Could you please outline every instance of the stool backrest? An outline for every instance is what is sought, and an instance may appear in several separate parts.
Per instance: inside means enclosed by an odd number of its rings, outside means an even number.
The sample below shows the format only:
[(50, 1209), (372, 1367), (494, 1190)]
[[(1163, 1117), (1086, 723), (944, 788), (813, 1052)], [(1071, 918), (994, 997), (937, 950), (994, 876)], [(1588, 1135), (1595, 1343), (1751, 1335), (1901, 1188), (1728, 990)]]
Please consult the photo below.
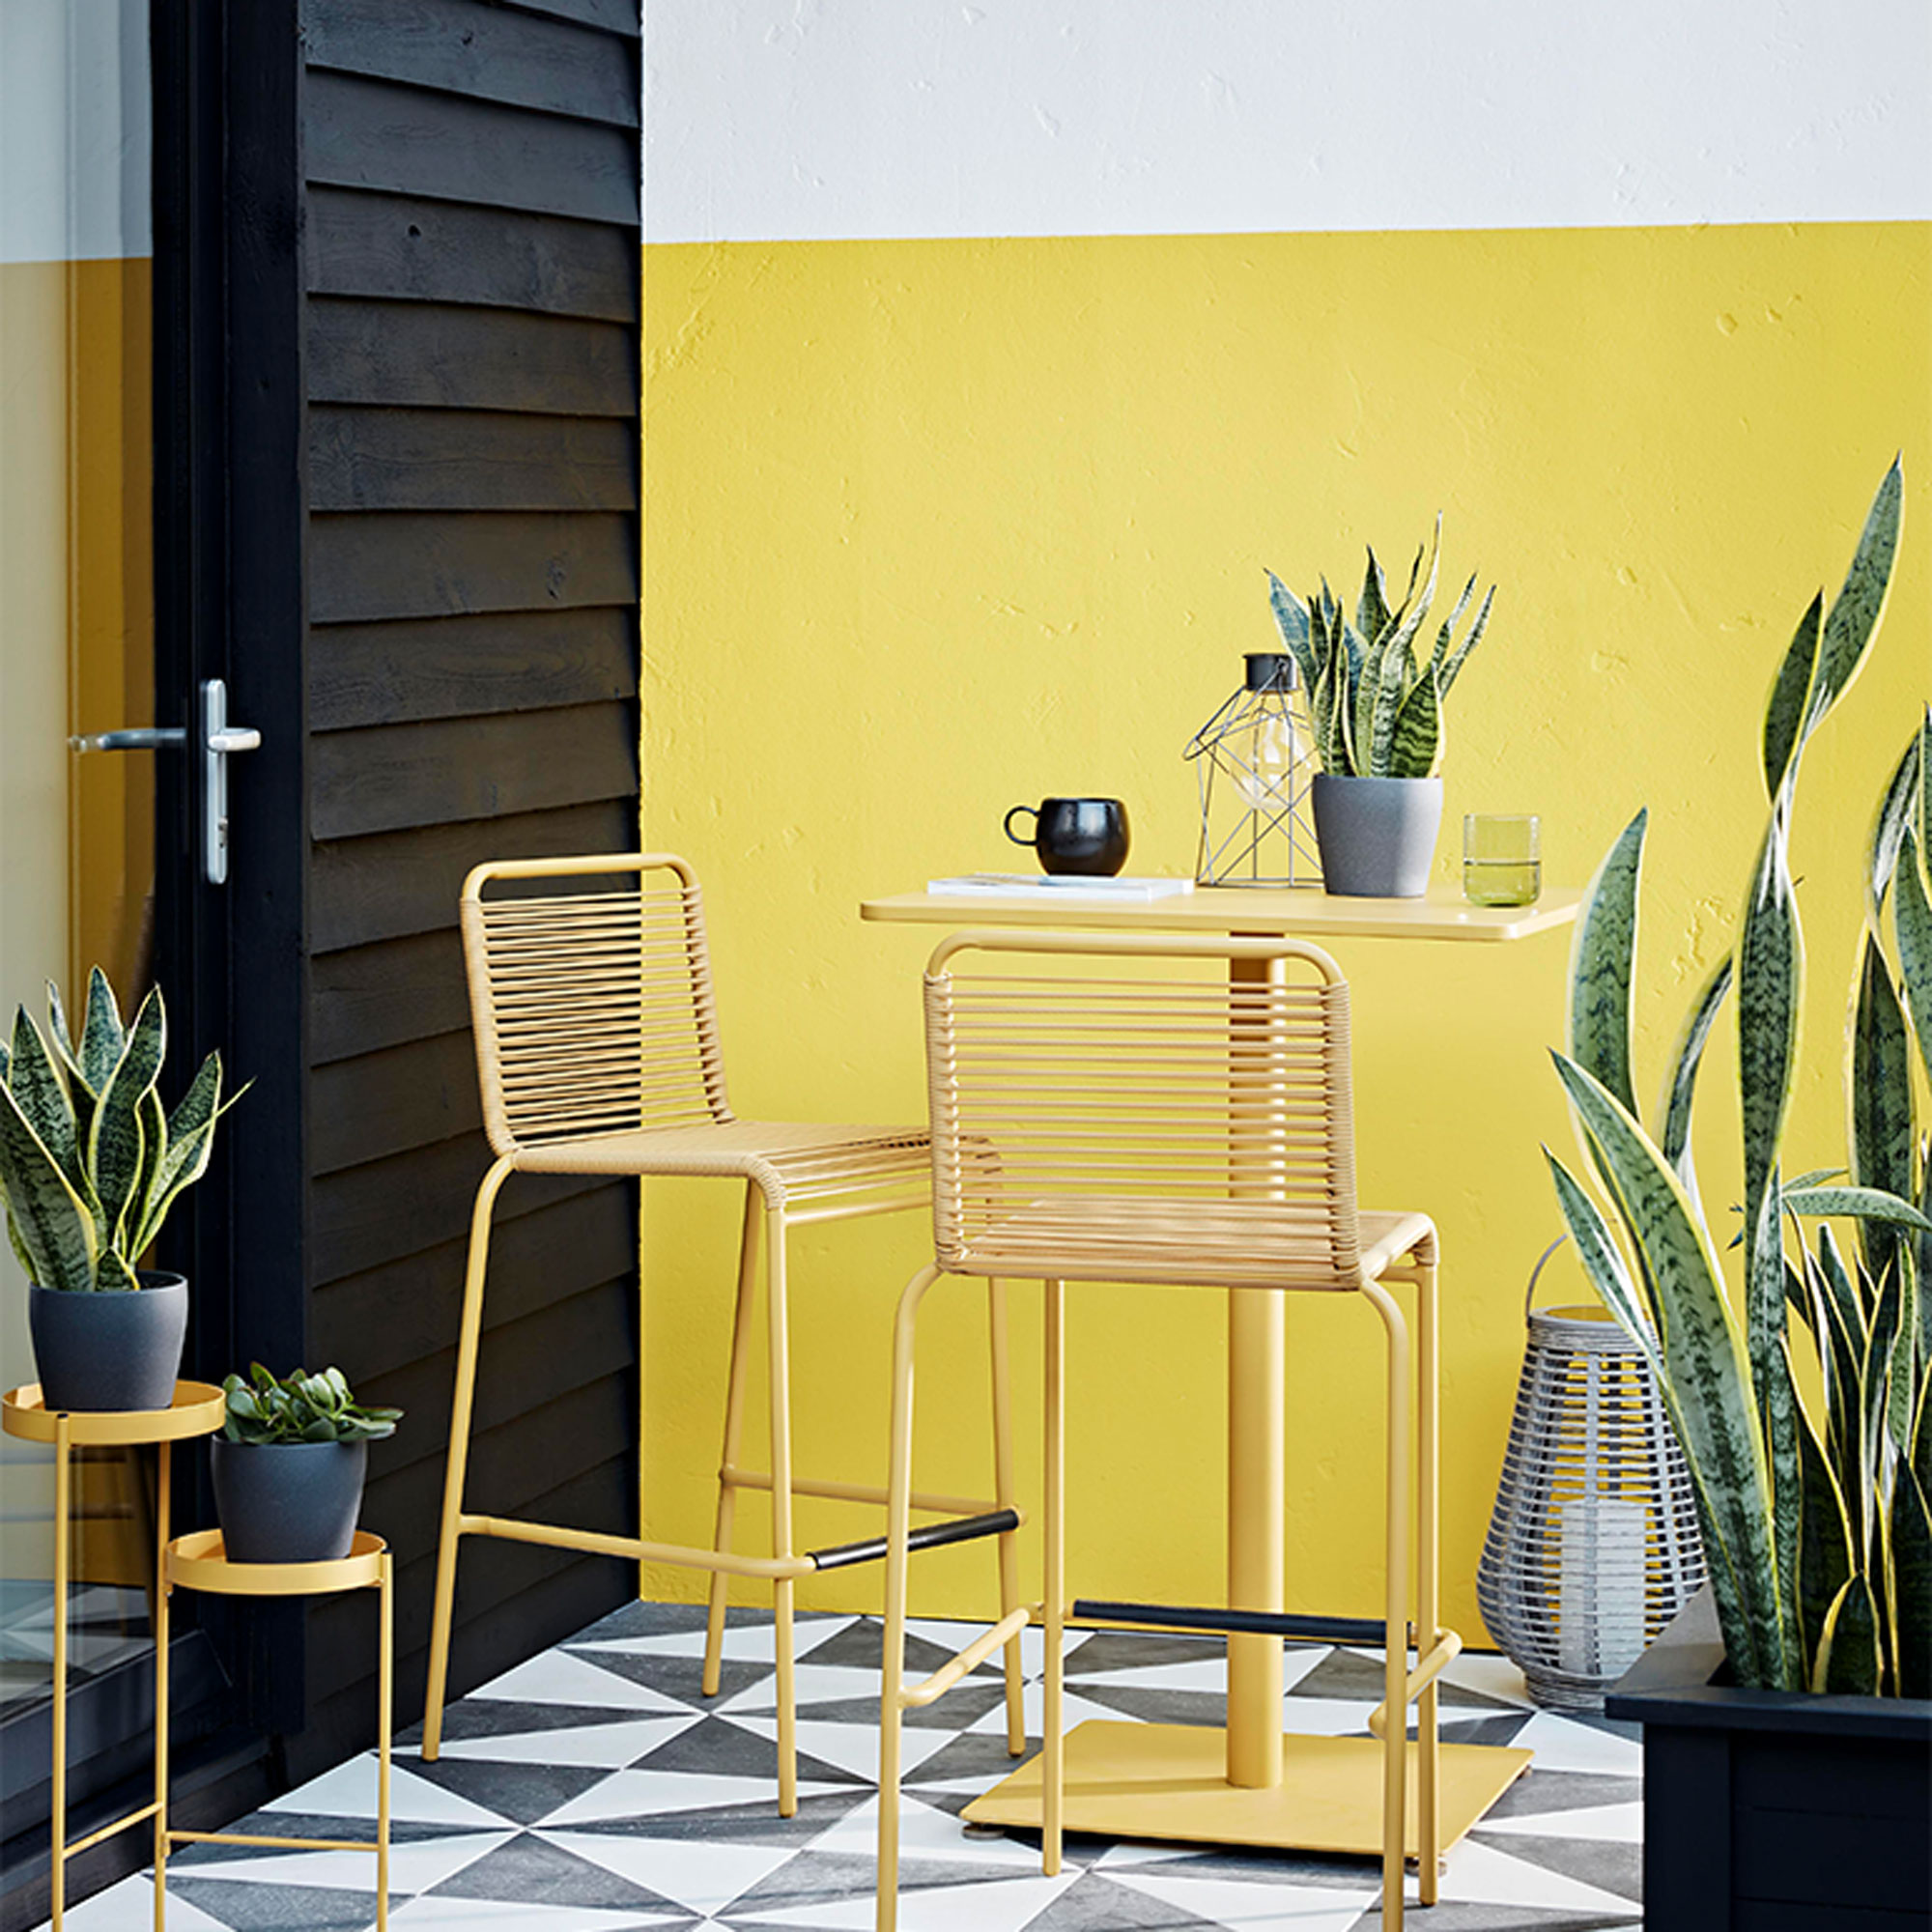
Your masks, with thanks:
[[(699, 888), (688, 865), (671, 855), (628, 854), (496, 862), (479, 867), (465, 880), (460, 913), (486, 1131), (498, 1155), (523, 1146), (649, 1128), (714, 1124), (730, 1121)], [(528, 885), (550, 881), (570, 889), (531, 894)], [(493, 883), (510, 889), (485, 897)]]
[(1359, 1278), (1347, 985), (1329, 955), (1300, 941), (1210, 936), (964, 932), (935, 952), (924, 979), (937, 1249), (942, 1265), (964, 1273), (1353, 1290)]

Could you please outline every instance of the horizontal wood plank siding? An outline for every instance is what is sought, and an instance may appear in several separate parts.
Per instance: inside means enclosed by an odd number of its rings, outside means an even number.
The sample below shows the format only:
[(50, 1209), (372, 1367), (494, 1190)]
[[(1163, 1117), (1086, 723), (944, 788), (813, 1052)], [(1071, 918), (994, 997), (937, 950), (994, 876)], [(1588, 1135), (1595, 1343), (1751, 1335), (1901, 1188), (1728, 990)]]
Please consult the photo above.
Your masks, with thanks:
[[(639, 527), (638, 0), (304, 0), (305, 275), (309, 905), (308, 1346), (370, 1397), (407, 1409), (401, 1432), (374, 1454), (364, 1516), (396, 1548), (403, 1723), (417, 1715), (471, 1202), (488, 1164), (455, 916), (463, 877), (483, 859), (636, 847)], [(635, 1510), (636, 1187), (587, 1177), (515, 1178), (498, 1198), (478, 1394), (475, 1507), (542, 1508), (593, 1527), (627, 1528)], [(463, 1685), (533, 1652), (622, 1599), (623, 1567), (601, 1559), (470, 1544), (459, 1577), (455, 1675)], [(290, 1764), (322, 1761), (368, 1738), (369, 1631), (357, 1605), (322, 1602), (307, 1613), (304, 1667), (313, 1733), (291, 1747)]]

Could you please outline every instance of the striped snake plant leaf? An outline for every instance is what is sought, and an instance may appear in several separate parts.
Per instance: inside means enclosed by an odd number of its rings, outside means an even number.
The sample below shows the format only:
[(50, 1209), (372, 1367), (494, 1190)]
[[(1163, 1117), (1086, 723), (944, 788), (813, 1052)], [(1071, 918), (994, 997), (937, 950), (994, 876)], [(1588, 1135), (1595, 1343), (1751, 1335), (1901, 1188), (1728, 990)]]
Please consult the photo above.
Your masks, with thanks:
[(1864, 1576), (1855, 1575), (1847, 1578), (1829, 1610), (1811, 1669), (1809, 1687), (1815, 1692), (1876, 1695), (1881, 1675), (1876, 1605)]
[(1898, 1695), (1914, 1698), (1932, 1697), (1932, 1507), (1916, 1469), (1908, 1465), (1898, 1469), (1893, 1497), (1889, 1539), (1893, 1605), (1891, 1620), (1895, 1649), (1893, 1663)]
[[(141, 1244), (134, 1252), (141, 1252), (156, 1238), (167, 1214), (180, 1195), (203, 1177), (211, 1160), (216, 1116), (189, 1133), (185, 1140), (169, 1146), (144, 1208), (139, 1228), (133, 1238)], [(245, 1088), (233, 1096), (238, 1100)]]
[(1472, 596), (1478, 573), (1471, 573), (1449, 615), (1438, 628), (1431, 659), (1431, 668), (1440, 672), (1444, 665), (1454, 633), (1465, 612)]
[(1902, 508), (1902, 463), (1895, 458), (1875, 495), (1843, 584), (1824, 622), (1811, 715), (1804, 732), (1807, 738), (1849, 687), (1863, 665), (1887, 598), (1897, 545)]
[(157, 1093), (152, 1086), (140, 1097), (138, 1115), (142, 1144), (142, 1162), (123, 1216), (122, 1250), (132, 1261), (145, 1252), (146, 1243), (135, 1245), (146, 1221), (146, 1211), (169, 1146), (167, 1114)]
[(110, 1291), (137, 1291), (141, 1285), (131, 1264), (114, 1247), (103, 1247), (100, 1252), (96, 1285), (98, 1290)]
[(1481, 641), (1485, 634), (1492, 611), (1495, 590), (1493, 584), (1487, 593), (1468, 633), (1444, 663), (1439, 682), (1442, 698), (1446, 699), (1469, 656)]
[(117, 1232), (143, 1168), (140, 1101), (156, 1080), (166, 1048), (165, 1007), (156, 987), (143, 1001), (120, 1061), (102, 1090), (90, 1131), (87, 1160), (108, 1227)]
[(1362, 589), (1357, 602), (1355, 619), (1357, 629), (1371, 648), (1375, 647), (1392, 627), (1392, 613), (1388, 604), (1385, 577), (1371, 546), (1369, 547)]
[(100, 1243), (94, 1215), (63, 1172), (58, 1160), (42, 1141), (10, 1088), (0, 1087), (0, 1183), (29, 1279), (43, 1288), (86, 1292), (93, 1291)]
[(1798, 1632), (1798, 1552), (1802, 1507), (1796, 1391), (1789, 1372), (1784, 1286), (1785, 1268), (1781, 1241), (1776, 1169), (1761, 1202), (1757, 1230), (1747, 1249), (1747, 1340), (1771, 1475), (1774, 1548), (1782, 1624), (1794, 1642)]
[(1304, 690), (1312, 695), (1319, 680), (1321, 668), (1311, 632), (1309, 612), (1271, 570), (1267, 572), (1270, 608), (1285, 647), (1296, 665)]
[(1879, 1467), (1879, 1442), (1884, 1435), (1893, 1435), (1890, 1373), (1903, 1307), (1898, 1271), (1889, 1267), (1879, 1279), (1879, 1294), (1870, 1320), (1861, 1370), (1862, 1402), (1862, 1446), (1868, 1465), (1875, 1470)]
[(99, 1094), (85, 1076), (81, 1052), (71, 1037), (63, 1002), (57, 984), (49, 979), (46, 985), (51, 1032), (55, 1048), (66, 1073), (66, 1085), (71, 1109), (76, 1148), (85, 1149)]
[[(34, 1279), (36, 1271), (34, 1264), (10, 1207), (5, 1214), (10, 1247), (24, 1275), (31, 1283)], [(5, 1203), (4, 1185), (0, 1185), (0, 1207)]]
[[(1873, 923), (1877, 923), (1885, 896), (1893, 877), (1905, 831), (1922, 813), (1921, 729), (1911, 738), (1884, 791), (1868, 840), (1866, 878), (1867, 906)], [(1920, 851), (1926, 851), (1927, 841), (1920, 839)]]
[(1788, 1109), (1799, 1045), (1803, 978), (1803, 942), (1787, 858), (1785, 814), (1775, 810), (1769, 822), (1745, 914), (1737, 951), (1739, 1073), (1743, 1119), (1747, 1229), (1753, 1225), (1753, 1208), (1776, 1161)]
[(1342, 777), (1351, 772), (1346, 723), (1349, 707), (1346, 686), (1346, 661), (1339, 649), (1328, 656), (1313, 699), (1319, 759), (1324, 772)]
[(127, 1040), (116, 998), (103, 971), (97, 965), (91, 970), (78, 1056), (84, 1084), (98, 1096), (121, 1060)]
[(1419, 598), (1416, 594), (1416, 582), (1425, 552), (1419, 548), (1411, 569), (1409, 582), (1402, 605), (1393, 615), (1393, 642), (1403, 651), (1406, 667), (1405, 678), (1413, 678), (1412, 657), (1414, 642), (1426, 620), (1437, 588), (1441, 518), (1438, 512), (1431, 542), (1428, 547), (1429, 568)]
[[(1850, 1031), (1847, 1089), (1850, 1119), (1850, 1172), (1855, 1184), (1911, 1200), (1917, 1193), (1915, 1167), (1916, 1128), (1908, 1030), (1888, 965), (1875, 934), (1867, 928), (1863, 943), (1858, 992)], [(1870, 1217), (1860, 1222), (1862, 1255), (1875, 1277), (1883, 1273), (1900, 1245), (1890, 1222)]]
[(1434, 776), (1439, 768), (1445, 737), (1435, 673), (1426, 669), (1416, 682), (1396, 718), (1387, 761), (1388, 776), (1400, 778), (1424, 778)]
[(1375, 776), (1401, 776), (1394, 768), (1393, 755), (1397, 720), (1408, 692), (1411, 669), (1411, 654), (1393, 633), (1381, 648), (1375, 699), (1371, 714), (1369, 771)]
[(1571, 997), (1567, 1044), (1570, 1057), (1584, 1067), (1633, 1115), (1636, 1110), (1632, 1074), (1631, 987), (1638, 923), (1638, 893), (1648, 810), (1639, 810), (1611, 847), (1586, 889), (1578, 914), (1570, 961)]
[(86, 1182), (66, 1085), (39, 1031), (23, 1007), (17, 1009), (14, 1027), (8, 1084), (25, 1118), (83, 1200), (91, 1191)]
[(1358, 776), (1385, 776), (1375, 763), (1376, 720), (1388, 665), (1389, 639), (1363, 644), (1361, 669), (1356, 683), (1350, 724), (1352, 764)]
[(1794, 1688), (1799, 1663), (1778, 1602), (1770, 1473), (1744, 1334), (1726, 1297), (1719, 1259), (1672, 1168), (1625, 1106), (1579, 1064), (1556, 1053), (1557, 1073), (1606, 1176), (1633, 1244), (1640, 1253), (1656, 1302), (1668, 1383), (1676, 1390), (1686, 1458), (1700, 1468), (1717, 1527), (1738, 1574), (1751, 1646), (1731, 1656), (1741, 1680), (1758, 1688)]
[(1817, 1186), (1797, 1188), (1786, 1187), (1781, 1191), (1785, 1210), (1798, 1215), (1853, 1217), (1932, 1231), (1932, 1219), (1912, 1203), (1882, 1189), (1852, 1186)]
[(1812, 706), (1824, 607), (1820, 590), (1805, 611), (1777, 673), (1766, 711), (1763, 726), (1763, 763), (1768, 800), (1776, 805), (1794, 778), (1806, 722)]
[(1734, 959), (1728, 952), (1717, 965), (1690, 1009), (1672, 1050), (1659, 1109), (1660, 1122), (1659, 1144), (1678, 1174), (1700, 1219), (1702, 1212), (1690, 1134), (1696, 1078), (1703, 1054), (1722, 1003), (1731, 988), (1734, 972)]
[(1893, 898), (1893, 922), (1906, 1003), (1928, 1079), (1932, 1079), (1932, 893), (1926, 884), (1932, 873), (1927, 867), (1925, 849), (1909, 828), (1902, 843)]
[[(1854, 1548), (1850, 1520), (1842, 1492), (1813, 1423), (1800, 1403), (1795, 1407), (1803, 1499), (1798, 1549), (1798, 1616), (1804, 1657), (1815, 1659), (1831, 1607), (1852, 1572)], [(1781, 1350), (1787, 1386), (1793, 1381), (1789, 1347)]]

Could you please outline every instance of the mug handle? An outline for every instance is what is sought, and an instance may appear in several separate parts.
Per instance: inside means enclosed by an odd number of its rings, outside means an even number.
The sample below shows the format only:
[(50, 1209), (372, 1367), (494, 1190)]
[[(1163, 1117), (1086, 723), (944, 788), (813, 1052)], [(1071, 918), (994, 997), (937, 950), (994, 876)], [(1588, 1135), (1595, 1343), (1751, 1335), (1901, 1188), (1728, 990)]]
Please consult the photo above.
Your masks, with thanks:
[(1008, 810), (1003, 823), (1004, 829), (1009, 839), (1015, 843), (1031, 847), (1037, 843), (1037, 831), (1035, 838), (1021, 838), (1012, 831), (1012, 819), (1020, 813), (1030, 813), (1037, 821), (1037, 809), (1024, 805), (1017, 805)]

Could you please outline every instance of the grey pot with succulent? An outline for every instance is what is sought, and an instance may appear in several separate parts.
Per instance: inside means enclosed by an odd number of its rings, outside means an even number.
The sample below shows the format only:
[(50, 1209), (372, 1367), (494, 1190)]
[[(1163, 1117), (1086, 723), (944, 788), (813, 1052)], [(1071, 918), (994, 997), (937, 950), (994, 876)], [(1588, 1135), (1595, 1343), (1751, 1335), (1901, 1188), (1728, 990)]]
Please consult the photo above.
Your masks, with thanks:
[(366, 1475), (367, 1443), (392, 1435), (402, 1410), (359, 1404), (339, 1369), (331, 1367), (313, 1375), (299, 1368), (279, 1379), (257, 1361), (246, 1378), (233, 1374), (225, 1378), (226, 1418), (222, 1432), (211, 1444), (213, 1485), (225, 1553), (230, 1562), (293, 1563), (338, 1560), (352, 1550)]
[[(1690, 1465), (1709, 1564), (1712, 1605), (1693, 1604), (1607, 1706), (1646, 1725), (1646, 1919), (1662, 1927), (1729, 1923), (1712, 1904), (1727, 1876), (1709, 1847), (1736, 1840), (1730, 1792), (1787, 1820), (1809, 1893), (1776, 1894), (1809, 1929), (1878, 1922), (1858, 1913), (1932, 1912), (1921, 1828), (1932, 1798), (1932, 1141), (1919, 1129), (1914, 1061), (1932, 1065), (1932, 713), (1914, 733), (1884, 790), (1861, 867), (1865, 905), (1844, 1065), (1850, 1148), (1830, 1166), (1787, 1175), (1786, 1122), (1797, 1076), (1804, 952), (1787, 846), (1802, 753), (1865, 661), (1883, 606), (1897, 544), (1903, 485), (1895, 463), (1877, 493), (1837, 601), (1812, 599), (1774, 681), (1761, 737), (1769, 817), (1731, 952), (1719, 962), (1688, 1011), (1648, 1122), (1635, 1100), (1631, 1002), (1645, 817), (1640, 811), (1613, 845), (1586, 893), (1573, 956), (1569, 1047), (1555, 1061), (1598, 1190), (1548, 1155), (1563, 1218), (1604, 1302), (1647, 1357)], [(1744, 1187), (1735, 1290), (1695, 1183), (1689, 1132), (1698, 1066), (1723, 1000), (1736, 994)], [(1878, 1792), (1885, 1816), (1917, 1821), (1889, 1837), (1869, 1817)], [(1711, 1740), (1728, 1729), (1724, 1777), (1710, 1777)], [(1833, 1221), (1857, 1231), (1848, 1251)]]
[(1411, 898), (1423, 895), (1442, 812), (1443, 703), (1487, 628), (1495, 593), (1492, 585), (1461, 639), (1456, 636), (1473, 599), (1477, 577), (1471, 575), (1449, 617), (1437, 627), (1427, 658), (1420, 648), (1436, 587), (1441, 519), (1430, 545), (1418, 549), (1402, 600), (1392, 604), (1382, 569), (1371, 548), (1353, 618), (1323, 579), (1319, 593), (1303, 602), (1269, 571), (1272, 614), (1308, 695), (1319, 772), (1311, 788), (1324, 887), (1332, 895)]
[(50, 1043), (22, 1007), (17, 1010), (9, 1044), (0, 1047), (0, 1192), (13, 1249), (31, 1282), (29, 1316), (43, 1403), (53, 1410), (125, 1410), (167, 1407), (173, 1396), (187, 1321), (187, 1285), (182, 1276), (140, 1268), (175, 1202), (207, 1171), (218, 1119), (240, 1094), (223, 1099), (221, 1059), (211, 1053), (171, 1113), (156, 1093), (167, 1045), (165, 1008), (159, 989), (151, 990), (128, 1027), (104, 974), (95, 968), (77, 1041), (71, 1033), (57, 989), (48, 985)]

